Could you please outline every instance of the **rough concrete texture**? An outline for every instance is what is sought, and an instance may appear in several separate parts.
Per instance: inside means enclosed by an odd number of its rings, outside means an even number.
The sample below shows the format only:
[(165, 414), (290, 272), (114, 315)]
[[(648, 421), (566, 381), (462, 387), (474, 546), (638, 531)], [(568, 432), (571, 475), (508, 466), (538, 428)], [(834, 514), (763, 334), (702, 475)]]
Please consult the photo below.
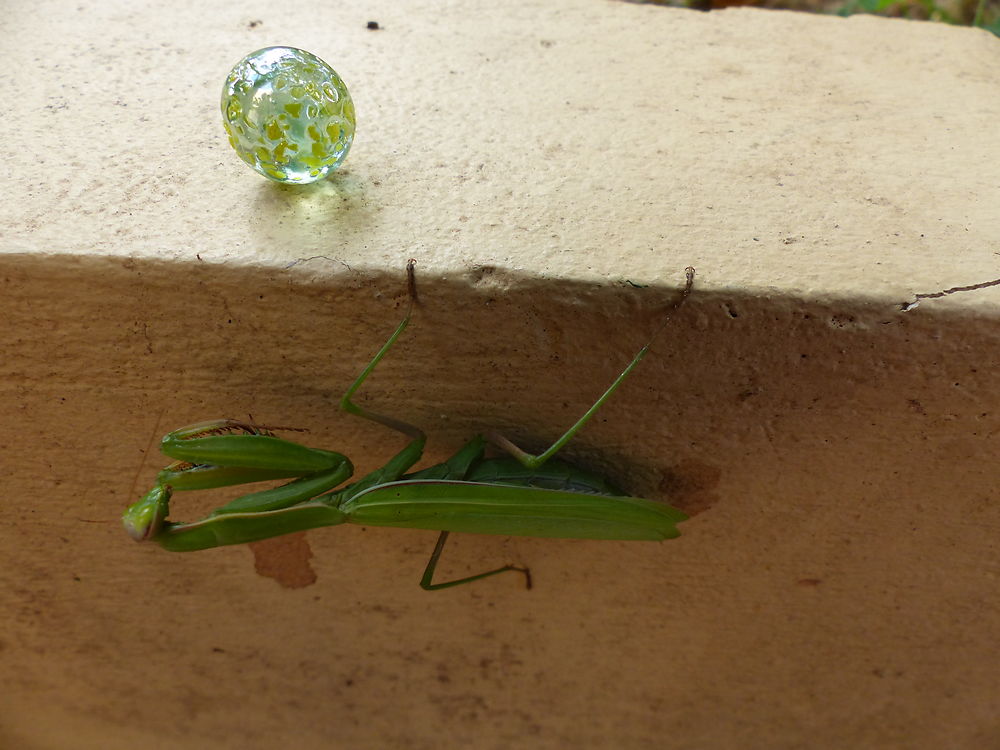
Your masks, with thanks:
[[(750, 10), (704, 14), (606, 0), (322, 3), (289, 10), (267, 3), (46, 2), (5, 8), (7, 144), (0, 209), (0, 443), (4, 457), (0, 483), (0, 747), (8, 748), (561, 748), (566, 747), (973, 748), (1000, 747), (1000, 522), (994, 459), (1000, 420), (1000, 286), (952, 294), (900, 311), (914, 296), (999, 278), (1000, 42), (983, 31), (873, 18), (842, 19)], [(445, 456), (478, 430), (495, 426), (526, 445), (543, 447), (584, 410), (650, 335), (690, 264), (698, 268), (697, 290), (632, 377), (566, 452), (638, 494), (697, 512), (677, 541), (655, 544), (456, 536), (441, 565), (448, 576), (512, 562), (531, 566), (537, 586), (529, 593), (513, 575), (429, 595), (416, 586), (434, 533), (340, 527), (254, 545), (175, 555), (129, 542), (116, 519), (161, 466), (156, 437), (185, 423), (225, 415), (309, 429), (308, 442), (348, 452), (363, 472), (399, 448), (399, 436), (336, 412), (336, 400), (402, 315), (406, 258), (417, 257), (422, 304), (408, 333), (364, 388), (364, 404), (428, 428), (430, 460)], [(358, 137), (342, 173), (304, 190), (270, 184), (246, 168), (225, 144), (216, 99), (228, 67), (255, 48), (281, 43), (304, 47), (335, 65), (358, 105)], [(222, 499), (178, 497), (173, 514), (192, 519)]]

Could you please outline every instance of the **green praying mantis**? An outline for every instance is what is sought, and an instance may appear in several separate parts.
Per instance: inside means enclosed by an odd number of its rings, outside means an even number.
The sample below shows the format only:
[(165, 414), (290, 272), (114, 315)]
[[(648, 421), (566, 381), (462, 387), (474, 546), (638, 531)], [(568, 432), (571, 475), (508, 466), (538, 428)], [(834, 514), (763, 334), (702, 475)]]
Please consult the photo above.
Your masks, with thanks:
[[(410, 471), (422, 455), (427, 436), (419, 428), (366, 409), (353, 402), (354, 395), (409, 324), (417, 298), (413, 259), (407, 265), (409, 307), (403, 320), (341, 398), (340, 409), (407, 435), (409, 443), (382, 467), (338, 489), (354, 473), (351, 461), (340, 453), (312, 448), (274, 436), (266, 427), (233, 420), (217, 420), (176, 429), (162, 439), (161, 450), (176, 461), (159, 473), (155, 487), (122, 514), (125, 528), (136, 541), (153, 541), (170, 551), (190, 551), (251, 542), (294, 532), (346, 523), (441, 531), (419, 584), (426, 590), (444, 589), (509, 571), (520, 572), (531, 589), (530, 569), (509, 565), (446, 582), (433, 583), (435, 569), (450, 532), (557, 538), (661, 541), (679, 536), (676, 525), (688, 516), (662, 503), (624, 495), (604, 479), (554, 457), (590, 419), (648, 353), (652, 338), (599, 398), (560, 438), (540, 454), (529, 454), (495, 432), (473, 438), (445, 462), (417, 471)], [(183, 523), (167, 520), (173, 491), (199, 490), (288, 478), (292, 481), (277, 487), (242, 495), (198, 521)], [(688, 267), (683, 292), (665, 316), (657, 334), (691, 292), (695, 269)], [(506, 455), (485, 457), (487, 442)]]

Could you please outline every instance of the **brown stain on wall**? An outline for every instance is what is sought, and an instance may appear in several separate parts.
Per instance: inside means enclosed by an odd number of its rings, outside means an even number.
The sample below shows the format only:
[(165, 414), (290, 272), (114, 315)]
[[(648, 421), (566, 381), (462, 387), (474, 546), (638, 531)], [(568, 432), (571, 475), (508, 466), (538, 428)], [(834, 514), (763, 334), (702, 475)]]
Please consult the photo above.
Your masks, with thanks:
[(306, 587), (315, 583), (318, 578), (309, 561), (312, 553), (304, 531), (261, 541), (250, 543), (249, 546), (254, 556), (256, 572), (262, 576), (272, 578), (283, 587), (294, 589)]
[(719, 467), (699, 461), (689, 460), (678, 464), (663, 473), (658, 489), (668, 503), (691, 516), (704, 512), (716, 504), (718, 497), (714, 491), (721, 479), (722, 473)]

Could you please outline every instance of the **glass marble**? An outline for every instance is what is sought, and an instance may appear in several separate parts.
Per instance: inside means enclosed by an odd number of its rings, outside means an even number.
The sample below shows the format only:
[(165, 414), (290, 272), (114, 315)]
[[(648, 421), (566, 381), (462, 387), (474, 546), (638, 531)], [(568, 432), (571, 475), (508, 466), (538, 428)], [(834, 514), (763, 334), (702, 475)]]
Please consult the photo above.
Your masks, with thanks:
[(343, 162), (353, 141), (355, 130), (355, 109), (346, 85), (332, 67), (311, 53), (296, 48), (276, 46), (259, 50), (243, 58), (228, 75), (222, 92), (221, 105), (223, 120), (231, 145), (244, 161), (265, 177), (284, 183), (305, 184), (324, 179)]

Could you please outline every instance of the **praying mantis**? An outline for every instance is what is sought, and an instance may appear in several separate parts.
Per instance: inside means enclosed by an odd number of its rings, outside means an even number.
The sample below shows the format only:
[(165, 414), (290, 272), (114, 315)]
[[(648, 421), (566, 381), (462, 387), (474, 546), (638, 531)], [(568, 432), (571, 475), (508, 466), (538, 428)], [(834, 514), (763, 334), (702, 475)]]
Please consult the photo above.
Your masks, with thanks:
[[(593, 405), (544, 452), (530, 455), (496, 432), (475, 436), (446, 462), (410, 472), (421, 457), (427, 437), (420, 428), (358, 406), (352, 398), (409, 324), (417, 298), (413, 259), (407, 265), (409, 306), (401, 323), (340, 399), (340, 409), (408, 436), (409, 443), (383, 466), (352, 483), (336, 489), (353, 475), (353, 465), (346, 456), (279, 438), (263, 426), (227, 419), (191, 425), (168, 433), (162, 440), (161, 451), (176, 461), (159, 473), (154, 488), (123, 513), (123, 524), (133, 540), (156, 542), (169, 551), (190, 551), (251, 542), (285, 534), (344, 523), (435, 530), (441, 532), (419, 584), (425, 590), (441, 590), (510, 571), (524, 575), (527, 588), (531, 588), (530, 569), (509, 564), (477, 574), (434, 584), (436, 567), (450, 532), (555, 538), (661, 541), (679, 536), (676, 525), (688, 516), (663, 503), (624, 495), (599, 476), (554, 457), (593, 416), (646, 355), (655, 337), (691, 292), (695, 270), (687, 267), (685, 286), (654, 335)], [(240, 496), (198, 521), (186, 523), (167, 521), (172, 493), (291, 478), (285, 485)], [(487, 442), (506, 455), (485, 457)]]

